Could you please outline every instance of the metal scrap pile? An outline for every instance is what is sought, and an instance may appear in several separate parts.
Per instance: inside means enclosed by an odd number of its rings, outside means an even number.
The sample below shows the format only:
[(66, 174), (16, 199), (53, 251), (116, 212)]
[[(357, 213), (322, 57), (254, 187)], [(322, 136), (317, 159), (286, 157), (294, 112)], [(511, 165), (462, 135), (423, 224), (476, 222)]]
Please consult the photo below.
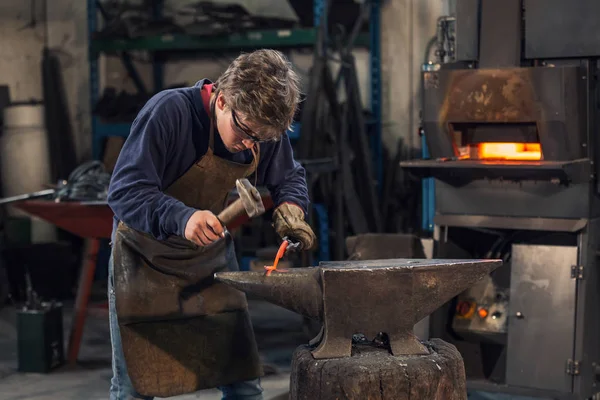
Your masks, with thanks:
[(103, 163), (99, 161), (91, 161), (82, 164), (72, 171), (67, 180), (60, 181), (55, 188), (41, 190), (33, 193), (27, 193), (0, 199), (0, 204), (7, 204), (22, 200), (35, 199), (53, 199), (57, 201), (103, 202), (106, 202), (111, 175), (107, 172)]
[(106, 201), (111, 175), (107, 172), (103, 163), (99, 161), (90, 161), (79, 166), (70, 174), (68, 180), (56, 190), (55, 198), (59, 200), (82, 201)]

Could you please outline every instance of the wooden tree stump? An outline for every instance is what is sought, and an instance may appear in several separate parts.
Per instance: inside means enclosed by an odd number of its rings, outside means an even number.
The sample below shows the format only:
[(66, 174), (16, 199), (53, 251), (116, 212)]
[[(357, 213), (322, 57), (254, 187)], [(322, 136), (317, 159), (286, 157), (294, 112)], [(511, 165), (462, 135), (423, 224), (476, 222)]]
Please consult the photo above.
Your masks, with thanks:
[(430, 351), (430, 355), (416, 356), (392, 356), (387, 350), (371, 345), (353, 345), (352, 357), (320, 360), (314, 359), (308, 346), (300, 346), (293, 354), (290, 390), (290, 400), (443, 400), (467, 400), (466, 379), (463, 360), (456, 347), (439, 339), (433, 339), (425, 343)]

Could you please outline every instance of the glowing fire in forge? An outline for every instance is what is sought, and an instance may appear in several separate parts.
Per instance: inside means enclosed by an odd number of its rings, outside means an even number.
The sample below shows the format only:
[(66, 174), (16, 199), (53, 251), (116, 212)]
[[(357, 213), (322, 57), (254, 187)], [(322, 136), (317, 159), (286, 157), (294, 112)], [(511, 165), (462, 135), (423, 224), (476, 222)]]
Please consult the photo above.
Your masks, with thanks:
[(482, 143), (478, 144), (478, 153), (479, 159), (498, 160), (541, 160), (542, 156), (540, 143), (504, 143), (500, 142), (498, 143)]

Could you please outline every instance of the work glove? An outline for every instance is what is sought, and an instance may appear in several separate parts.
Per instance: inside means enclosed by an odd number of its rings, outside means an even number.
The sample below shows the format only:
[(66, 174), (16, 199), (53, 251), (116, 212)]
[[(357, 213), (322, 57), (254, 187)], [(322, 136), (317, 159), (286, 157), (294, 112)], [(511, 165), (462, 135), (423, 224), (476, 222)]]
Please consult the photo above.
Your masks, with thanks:
[(283, 203), (274, 210), (272, 219), (274, 229), (281, 238), (288, 238), (297, 240), (300, 244), (302, 250), (309, 250), (313, 249), (316, 243), (316, 237), (312, 229), (304, 220), (304, 212), (299, 206), (289, 203)]

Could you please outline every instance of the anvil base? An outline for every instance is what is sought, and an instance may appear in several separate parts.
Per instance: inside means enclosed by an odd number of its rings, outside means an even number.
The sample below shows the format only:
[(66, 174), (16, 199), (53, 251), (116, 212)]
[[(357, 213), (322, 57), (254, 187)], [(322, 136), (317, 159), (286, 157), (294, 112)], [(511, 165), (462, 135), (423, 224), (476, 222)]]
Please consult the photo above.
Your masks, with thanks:
[(441, 400), (467, 400), (465, 371), (462, 358), (455, 346), (438, 339), (433, 339), (424, 346), (429, 350), (427, 355), (393, 356), (387, 350), (368, 345), (354, 345), (351, 357), (328, 359), (314, 359), (310, 346), (300, 346), (293, 355), (290, 388), (290, 400), (338, 399), (357, 400), (371, 399), (388, 400), (420, 399)]

